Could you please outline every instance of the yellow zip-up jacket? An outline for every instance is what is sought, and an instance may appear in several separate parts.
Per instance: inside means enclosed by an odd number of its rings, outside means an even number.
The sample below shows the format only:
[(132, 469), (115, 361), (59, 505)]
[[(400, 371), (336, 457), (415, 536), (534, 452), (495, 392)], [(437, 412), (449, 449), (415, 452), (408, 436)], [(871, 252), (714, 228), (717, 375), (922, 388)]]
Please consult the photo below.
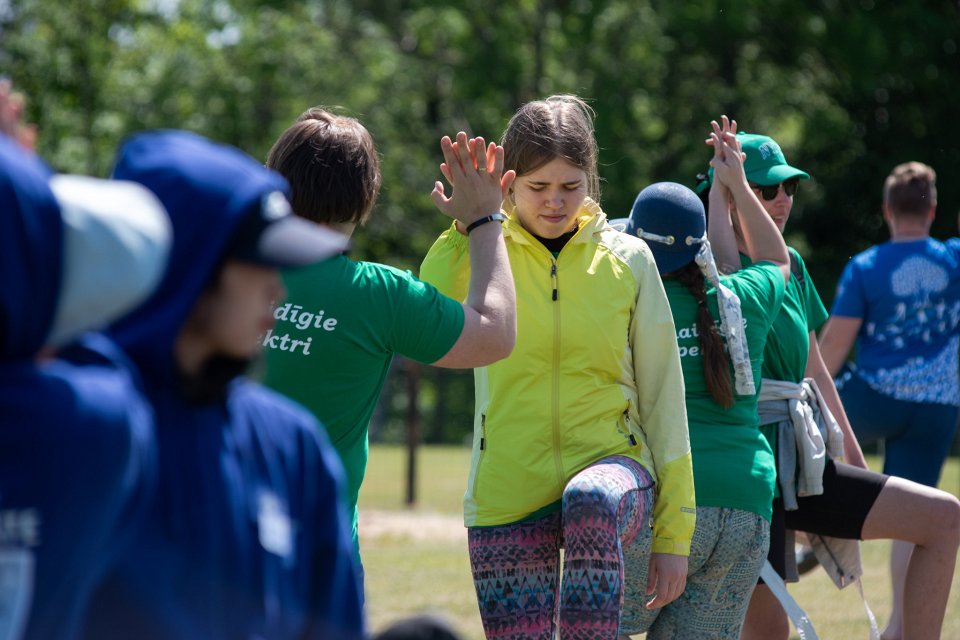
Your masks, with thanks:
[[(471, 469), (464, 501), (465, 523), (468, 527), (511, 524), (560, 500), (566, 484), (579, 471), (605, 457), (618, 454), (638, 460), (657, 480), (653, 551), (687, 556), (695, 524), (695, 497), (681, 368), (671, 311), (652, 255), (643, 241), (611, 229), (598, 205), (588, 199), (580, 212), (579, 229), (556, 258), (511, 216), (504, 224), (504, 234), (516, 286), (518, 334), (515, 349), (508, 358), (475, 371), (476, 410)], [(421, 266), (421, 277), (458, 301), (466, 298), (469, 280), (468, 239), (451, 227), (436, 240)]]

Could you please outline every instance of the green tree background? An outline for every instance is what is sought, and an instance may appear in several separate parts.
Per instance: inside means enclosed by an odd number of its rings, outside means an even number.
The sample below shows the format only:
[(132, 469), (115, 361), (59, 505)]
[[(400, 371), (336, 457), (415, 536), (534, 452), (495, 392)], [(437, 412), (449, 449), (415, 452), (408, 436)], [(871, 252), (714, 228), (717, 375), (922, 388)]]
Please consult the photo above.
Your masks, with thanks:
[[(960, 1), (906, 0), (895, 2), (823, 0), (807, 1), (518, 0), (512, 3), (472, 0), (453, 3), (425, 0), (75, 0), (0, 0), (0, 68), (28, 97), (28, 117), (40, 126), (39, 151), (57, 170), (106, 176), (118, 143), (132, 131), (162, 127), (185, 128), (237, 146), (261, 160), (278, 134), (310, 105), (336, 106), (362, 120), (374, 135), (383, 160), (384, 190), (371, 222), (355, 234), (355, 255), (414, 270), (445, 222), (427, 196), (439, 172), (439, 136), (462, 129), (495, 140), (520, 103), (556, 92), (573, 92), (585, 97), (596, 109), (604, 208), (613, 218), (626, 215), (638, 190), (654, 181), (671, 180), (691, 185), (711, 155), (704, 141), (710, 120), (725, 112), (738, 120), (742, 130), (769, 133), (781, 143), (791, 163), (808, 170), (814, 179), (804, 184), (787, 231), (788, 241), (804, 255), (825, 302), (829, 303), (842, 266), (852, 254), (887, 237), (879, 215), (881, 181), (896, 163), (917, 159), (932, 165), (939, 174), (939, 213), (934, 236), (956, 235), (960, 197), (960, 127), (957, 122), (960, 99)], [(421, 379), (424, 440), (431, 442), (460, 441), (470, 431), (473, 399), (470, 374), (424, 368)], [(385, 391), (377, 423), (382, 438), (399, 438), (406, 407), (402, 365)]]

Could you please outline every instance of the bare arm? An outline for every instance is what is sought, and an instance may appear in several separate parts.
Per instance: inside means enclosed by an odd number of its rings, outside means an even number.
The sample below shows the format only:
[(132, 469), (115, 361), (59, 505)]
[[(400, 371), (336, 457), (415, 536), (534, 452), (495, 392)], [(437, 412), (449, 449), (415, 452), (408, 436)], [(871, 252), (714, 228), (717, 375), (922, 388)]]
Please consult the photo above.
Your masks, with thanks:
[(767, 214), (744, 179), (743, 183), (729, 187), (731, 195), (735, 201), (747, 254), (753, 262), (768, 261), (778, 266), (786, 283), (790, 276), (789, 255), (783, 238), (772, 219)]
[(715, 179), (711, 185), (708, 200), (708, 238), (717, 264), (718, 270), (721, 274), (729, 274), (740, 270), (740, 261), (736, 238), (732, 224), (730, 208), (730, 197), (729, 190)]
[(825, 364), (817, 343), (815, 332), (811, 331), (809, 337), (809, 344), (808, 357), (805, 375), (814, 379), (828, 408), (836, 420), (843, 434), (844, 444), (844, 461), (848, 464), (862, 468), (868, 469), (861, 449), (844, 410), (832, 377)]
[[(711, 183), (708, 199), (708, 238), (714, 255), (718, 270), (722, 274), (728, 274), (737, 271), (741, 268), (736, 236), (732, 225), (731, 212), (731, 198), (729, 190), (726, 185), (715, 177)], [(721, 117), (722, 127), (713, 121), (714, 132), (728, 132), (736, 133), (736, 121), (730, 121), (725, 115)], [(722, 145), (714, 144), (712, 135), (706, 142), (714, 148), (714, 159), (722, 155), (724, 150)]]
[(464, 306), (464, 325), (460, 336), (448, 352), (433, 364), (440, 367), (453, 368), (471, 368), (485, 366), (508, 356), (512, 351), (516, 338), (516, 319), (514, 283), (505, 245), (499, 223), (488, 223), (470, 232), (470, 251), (471, 277), (468, 296)]
[[(453, 368), (471, 368), (485, 366), (506, 357), (511, 353), (516, 340), (516, 297), (514, 283), (500, 222), (493, 221), (482, 224), (469, 232), (470, 282), (464, 309), (464, 326), (458, 339), (447, 353), (433, 364), (440, 367)], [(485, 148), (482, 137), (467, 141), (466, 135), (460, 131), (455, 145), (447, 136), (441, 142), (445, 162), (440, 169), (455, 188), (451, 198), (445, 197), (443, 184), (438, 181), (431, 196), (440, 210), (456, 220), (464, 228), (473, 222), (500, 211), (503, 195), (515, 176), (512, 170), (503, 175), (503, 148), (492, 143)]]
[(831, 316), (823, 328), (819, 342), (819, 348), (828, 373), (832, 377), (836, 377), (853, 346), (862, 323), (862, 318), (838, 316)]

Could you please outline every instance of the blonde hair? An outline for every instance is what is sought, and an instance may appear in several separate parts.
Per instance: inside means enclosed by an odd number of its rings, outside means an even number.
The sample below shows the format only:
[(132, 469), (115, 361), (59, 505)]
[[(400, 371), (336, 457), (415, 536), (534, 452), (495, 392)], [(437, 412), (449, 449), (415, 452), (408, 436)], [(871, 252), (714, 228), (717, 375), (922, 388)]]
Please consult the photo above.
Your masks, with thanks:
[(600, 187), (597, 168), (598, 152), (593, 123), (595, 112), (584, 100), (574, 95), (554, 95), (545, 99), (525, 103), (511, 118), (501, 139), (505, 154), (504, 165), (505, 170), (513, 170), (520, 176), (535, 171), (556, 158), (563, 158), (586, 173), (587, 195), (595, 201), (599, 201)]

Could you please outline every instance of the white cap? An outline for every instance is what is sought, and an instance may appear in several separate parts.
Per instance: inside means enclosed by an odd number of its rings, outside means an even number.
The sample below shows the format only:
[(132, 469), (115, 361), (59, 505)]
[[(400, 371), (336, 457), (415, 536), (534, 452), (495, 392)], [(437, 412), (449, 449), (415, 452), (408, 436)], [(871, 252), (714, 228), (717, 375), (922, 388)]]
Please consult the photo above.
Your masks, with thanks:
[(54, 346), (61, 345), (85, 331), (105, 324), (132, 310), (152, 293), (164, 274), (172, 242), (171, 224), (161, 203), (147, 188), (133, 182), (111, 181), (72, 175), (58, 175), (51, 178), (49, 185), (60, 206), (64, 232), (62, 281), (55, 316), (47, 343)]

